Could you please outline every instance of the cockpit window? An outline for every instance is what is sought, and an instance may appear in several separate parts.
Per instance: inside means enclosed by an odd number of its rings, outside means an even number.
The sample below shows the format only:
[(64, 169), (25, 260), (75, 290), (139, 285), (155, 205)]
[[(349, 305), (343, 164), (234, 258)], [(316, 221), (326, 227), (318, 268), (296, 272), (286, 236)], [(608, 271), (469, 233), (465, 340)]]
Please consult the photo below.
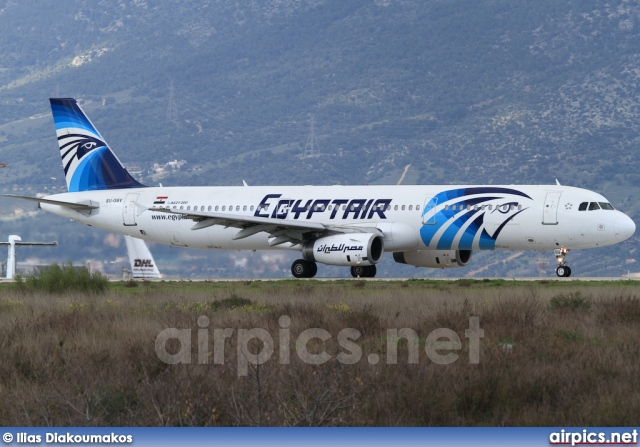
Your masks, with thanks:
[(609, 203), (603, 202), (599, 202), (601, 209), (606, 210), (614, 210), (614, 207)]
[(579, 211), (583, 211), (587, 210), (588, 206), (588, 202), (582, 202), (579, 206)]
[(589, 206), (589, 210), (599, 210), (600, 208), (597, 202), (590, 202)]

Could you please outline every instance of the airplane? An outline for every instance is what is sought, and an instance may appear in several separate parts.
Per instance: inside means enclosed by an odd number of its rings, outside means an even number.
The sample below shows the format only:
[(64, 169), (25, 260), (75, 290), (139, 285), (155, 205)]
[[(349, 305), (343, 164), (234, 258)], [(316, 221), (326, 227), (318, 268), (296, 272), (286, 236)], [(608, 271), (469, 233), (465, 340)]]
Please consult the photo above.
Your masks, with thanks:
[(129, 174), (75, 100), (71, 98), (52, 98), (50, 101), (68, 192), (42, 197), (7, 196), (38, 202), (40, 208), (57, 215), (110, 231), (162, 244), (203, 249), (238, 250), (292, 250), (301, 254), (292, 264), (291, 271), (295, 278), (314, 278), (320, 264), (350, 267), (352, 277), (374, 277), (385, 252), (391, 253), (396, 262), (418, 267), (437, 268), (465, 267), (476, 250), (554, 250), (558, 264), (556, 275), (568, 278), (572, 272), (566, 261), (569, 250), (607, 246), (624, 241), (635, 233), (635, 223), (627, 215), (615, 209), (605, 197), (593, 191), (559, 185), (501, 185), (275, 186), (175, 187), (151, 187), (142, 185)]
[(131, 267), (131, 278), (152, 278), (157, 279), (162, 277), (157, 266), (149, 249), (144, 241), (140, 239), (126, 235), (124, 236)]

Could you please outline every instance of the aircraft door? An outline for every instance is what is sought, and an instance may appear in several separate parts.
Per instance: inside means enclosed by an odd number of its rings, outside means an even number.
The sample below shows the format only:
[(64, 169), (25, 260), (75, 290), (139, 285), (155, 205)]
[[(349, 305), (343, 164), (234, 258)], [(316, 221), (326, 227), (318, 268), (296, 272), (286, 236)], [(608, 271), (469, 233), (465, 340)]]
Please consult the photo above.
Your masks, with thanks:
[(560, 197), (562, 193), (558, 192), (549, 192), (546, 196), (543, 209), (543, 219), (542, 223), (545, 225), (558, 225), (557, 216), (558, 206)]
[(436, 197), (427, 197), (424, 203), (424, 207), (422, 217), (422, 221), (423, 225), (436, 225), (436, 210), (438, 198)]
[(123, 226), (133, 226), (137, 225), (136, 220), (136, 202), (139, 194), (130, 193), (126, 195), (123, 205)]

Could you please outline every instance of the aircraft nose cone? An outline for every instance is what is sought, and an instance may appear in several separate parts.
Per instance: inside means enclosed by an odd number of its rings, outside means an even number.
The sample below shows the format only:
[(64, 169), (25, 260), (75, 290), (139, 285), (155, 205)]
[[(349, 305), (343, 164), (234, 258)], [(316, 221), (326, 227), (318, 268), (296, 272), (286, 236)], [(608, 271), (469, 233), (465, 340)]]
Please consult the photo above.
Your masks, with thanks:
[(635, 233), (636, 227), (635, 223), (632, 219), (625, 215), (618, 216), (615, 221), (615, 227), (616, 237), (619, 241), (623, 241), (629, 238)]

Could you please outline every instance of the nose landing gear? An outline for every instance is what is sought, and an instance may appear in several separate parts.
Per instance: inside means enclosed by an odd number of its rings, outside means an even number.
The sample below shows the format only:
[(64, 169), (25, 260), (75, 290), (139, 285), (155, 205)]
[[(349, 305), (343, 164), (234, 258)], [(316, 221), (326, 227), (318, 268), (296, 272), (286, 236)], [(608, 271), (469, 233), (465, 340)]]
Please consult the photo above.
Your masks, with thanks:
[(556, 270), (557, 277), (569, 277), (571, 274), (571, 268), (566, 265), (566, 257), (570, 249), (563, 247), (562, 248), (554, 250), (554, 254), (558, 263), (558, 266)]

